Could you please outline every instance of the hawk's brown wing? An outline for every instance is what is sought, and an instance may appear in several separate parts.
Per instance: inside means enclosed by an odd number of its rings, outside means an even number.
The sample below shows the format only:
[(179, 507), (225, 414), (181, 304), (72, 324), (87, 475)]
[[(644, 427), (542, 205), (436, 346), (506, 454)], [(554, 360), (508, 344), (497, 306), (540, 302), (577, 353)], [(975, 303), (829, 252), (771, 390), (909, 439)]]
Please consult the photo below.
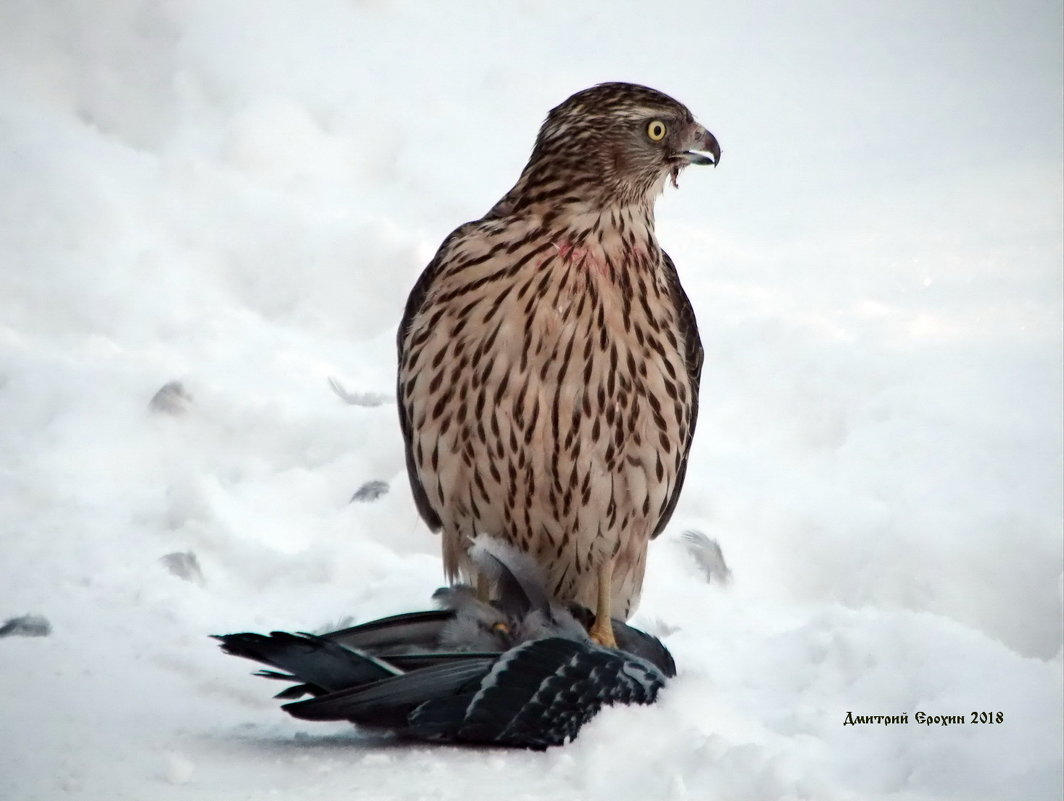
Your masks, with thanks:
[(688, 458), (698, 414), (700, 379), (704, 355), (693, 308), (681, 284), (674, 263), (667, 253), (662, 250), (664, 270), (671, 289), (672, 298), (676, 310), (682, 337), (681, 345), (686, 364), (690, 395), (690, 421), (686, 440), (683, 445), (675, 482), (665, 507), (651, 537), (655, 538), (662, 532), (672, 516), (684, 483)]
[(421, 274), (411, 291), (397, 333), (397, 345), (399, 365), (397, 383), (397, 403), (401, 430), (403, 435), (408, 476), (418, 512), (432, 531), (437, 532), (442, 526), (442, 521), (437, 511), (433, 509), (418, 474), (414, 452), (412, 423), (404, 402), (409, 393), (405, 392), (402, 383), (403, 364), (407, 356), (407, 349), (421, 347), (417, 341), (406, 342), (415, 317), (423, 310), (430, 288), (436, 281), (438, 276), (462, 238), (470, 235), (478, 226), (478, 222), (469, 222), (458, 227), (444, 240), (433, 259)]
[(443, 524), (439, 515), (431, 506), (418, 474), (413, 447), (412, 423), (404, 401), (407, 395), (402, 385), (402, 366), (406, 358), (407, 338), (414, 319), (421, 310), (450, 245), (465, 227), (454, 230), (442, 244), (434, 258), (424, 270), (412, 289), (407, 301), (397, 334), (397, 344), (399, 368), (397, 382), (397, 403), (401, 430), (403, 435), (407, 472), (416, 506), (420, 515), (432, 531), (439, 531)]

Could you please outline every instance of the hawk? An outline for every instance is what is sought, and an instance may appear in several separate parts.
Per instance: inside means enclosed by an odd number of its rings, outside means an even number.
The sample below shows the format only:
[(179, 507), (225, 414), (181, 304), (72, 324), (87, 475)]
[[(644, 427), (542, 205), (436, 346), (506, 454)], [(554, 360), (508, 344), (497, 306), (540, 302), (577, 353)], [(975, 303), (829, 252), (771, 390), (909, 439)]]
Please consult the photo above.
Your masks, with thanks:
[(467, 579), (486, 601), (491, 579), (480, 574), (467, 552), (477, 534), (494, 535), (528, 554), (543, 568), (553, 598), (595, 610), (590, 635), (599, 644), (616, 646), (610, 618), (627, 619), (639, 600), (649, 540), (660, 534), (673, 513), (683, 482), (695, 425), (703, 354), (693, 310), (671, 261), (655, 237), (654, 204), (665, 183), (690, 164), (716, 164), (721, 156), (718, 142), (681, 103), (649, 87), (608, 82), (577, 93), (549, 112), (518, 182), (483, 218), (462, 225), (448, 236), (411, 291), (398, 332), (398, 403), (409, 477), (418, 510), (432, 531), (442, 531), (443, 563), (448, 580)]

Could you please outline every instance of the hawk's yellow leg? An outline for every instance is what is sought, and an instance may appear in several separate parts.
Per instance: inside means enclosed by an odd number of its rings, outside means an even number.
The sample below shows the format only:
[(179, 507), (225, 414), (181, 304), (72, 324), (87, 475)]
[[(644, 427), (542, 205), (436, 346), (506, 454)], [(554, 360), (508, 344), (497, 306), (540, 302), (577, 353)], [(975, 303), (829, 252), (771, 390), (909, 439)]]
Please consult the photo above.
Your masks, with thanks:
[(611, 618), (611, 588), (613, 564), (612, 559), (602, 565), (598, 571), (597, 604), (594, 621), (589, 631), (590, 638), (600, 645), (612, 648), (617, 648), (617, 643), (613, 632)]

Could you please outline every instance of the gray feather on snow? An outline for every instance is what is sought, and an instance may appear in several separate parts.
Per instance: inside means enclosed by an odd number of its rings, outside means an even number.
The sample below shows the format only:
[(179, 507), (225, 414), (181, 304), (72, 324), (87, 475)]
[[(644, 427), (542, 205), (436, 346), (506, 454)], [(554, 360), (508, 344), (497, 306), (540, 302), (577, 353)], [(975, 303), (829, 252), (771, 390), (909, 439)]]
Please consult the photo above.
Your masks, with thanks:
[(51, 624), (44, 616), (26, 614), (8, 619), (0, 628), (0, 637), (14, 636), (33, 637), (43, 637), (51, 634)]
[(722, 551), (718, 543), (701, 532), (693, 530), (687, 530), (682, 535), (687, 552), (691, 555), (709, 583), (716, 581), (720, 583), (726, 583), (730, 580), (731, 572), (724, 560)]

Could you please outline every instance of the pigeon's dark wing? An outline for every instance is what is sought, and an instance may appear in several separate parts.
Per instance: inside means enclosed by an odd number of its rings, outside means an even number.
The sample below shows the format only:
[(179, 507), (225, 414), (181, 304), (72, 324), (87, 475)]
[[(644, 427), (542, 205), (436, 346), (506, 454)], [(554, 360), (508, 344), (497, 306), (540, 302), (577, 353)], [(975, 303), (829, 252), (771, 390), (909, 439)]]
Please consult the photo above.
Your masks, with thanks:
[(580, 728), (606, 704), (652, 703), (665, 680), (661, 673), (649, 663), (619, 651), (561, 638), (548, 638), (523, 643), (499, 657), (488, 674), (470, 691), (430, 700), (416, 708), (409, 717), (408, 733), (421, 739), (440, 740), (541, 749), (565, 743), (577, 736)]

